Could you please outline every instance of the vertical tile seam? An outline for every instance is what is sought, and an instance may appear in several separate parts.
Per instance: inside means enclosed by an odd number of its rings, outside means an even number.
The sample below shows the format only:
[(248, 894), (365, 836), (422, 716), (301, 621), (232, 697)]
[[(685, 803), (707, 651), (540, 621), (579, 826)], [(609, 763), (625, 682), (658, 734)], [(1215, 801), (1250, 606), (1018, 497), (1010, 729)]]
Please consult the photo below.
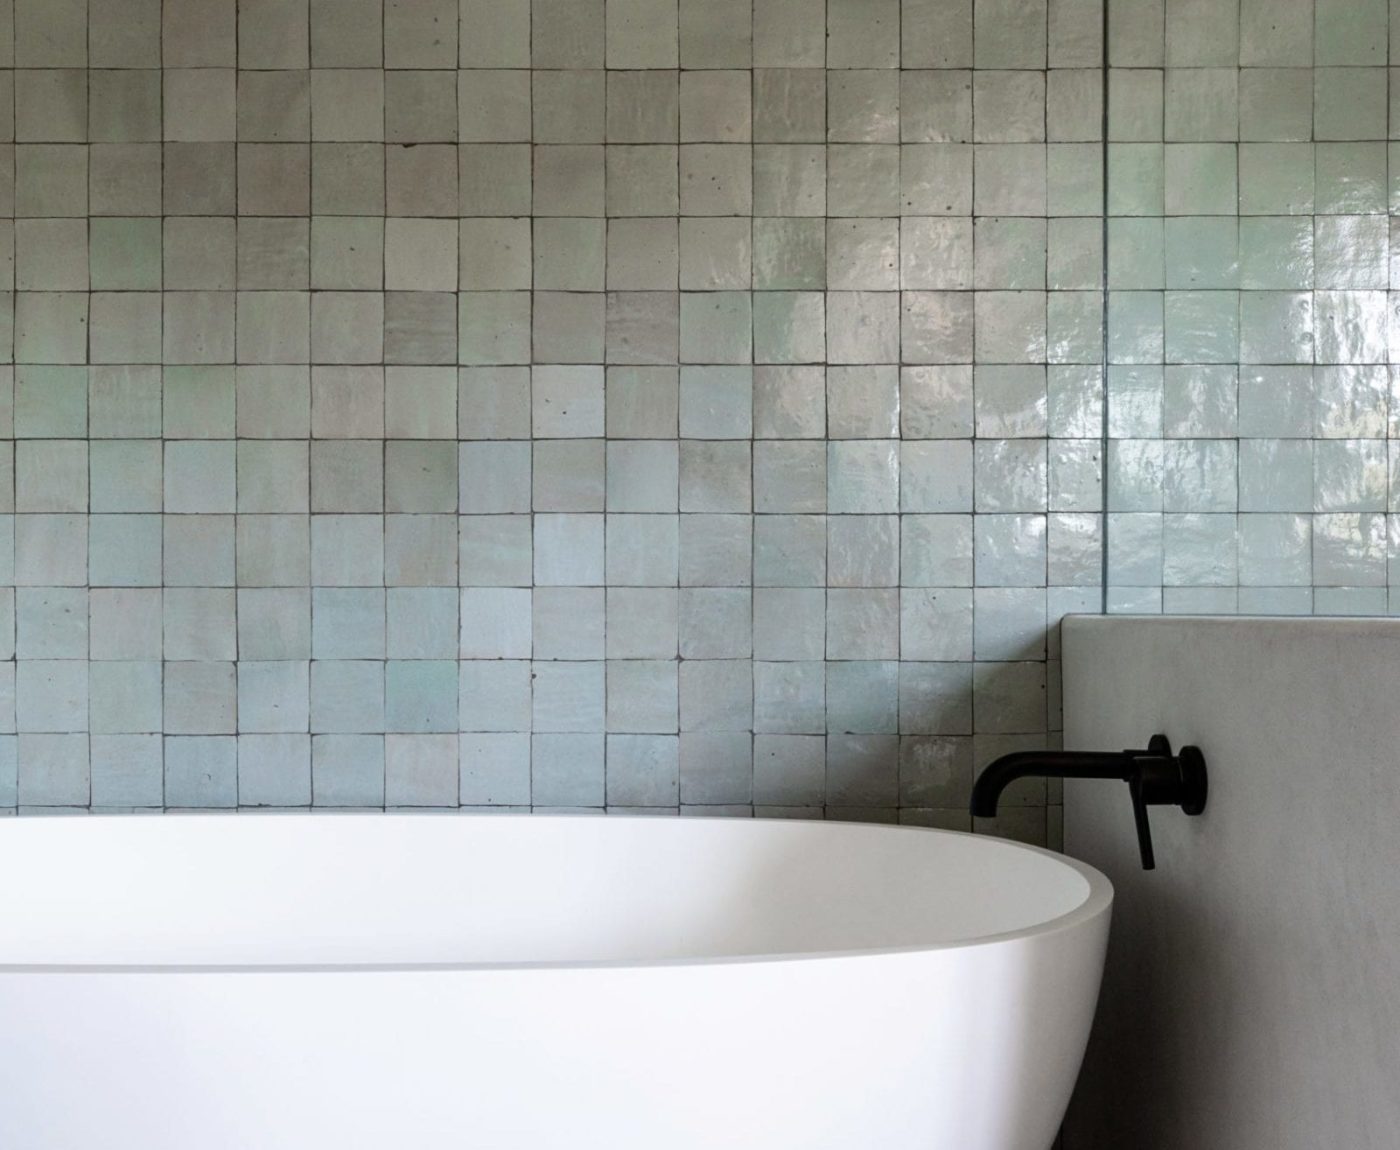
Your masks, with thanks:
[[(161, 466), (161, 481), (160, 586), (158, 590), (161, 618), (160, 674), (161, 710), (159, 739), (161, 775), (161, 808), (163, 812), (169, 810), (166, 764), (166, 744), (164, 701), (165, 680), (164, 617), (164, 495), (165, 431), (164, 422), (165, 400), (165, 305), (164, 243), (166, 211), (164, 188), (165, 134), (164, 130), (165, 100), (164, 15), (162, 5), (158, 34), (158, 56), (159, 128), (161, 156), (160, 245), (160, 287), (161, 297), (160, 320), (161, 350), (158, 371), (159, 387), (159, 458)], [(234, 618), (235, 644), (237, 640), (237, 579), (235, 566), (235, 613)], [(91, 594), (89, 589), (89, 626), (91, 618)], [(89, 439), (91, 435), (91, 414), (89, 410)], [(89, 657), (91, 661), (91, 632), (89, 638)], [(91, 64), (91, 43), (88, 57)]]
[[(528, 82), (530, 170), (530, 345), (528, 374), (531, 389), (530, 418), (529, 518), (530, 528), (530, 641), (529, 672), (530, 712), (528, 742), (529, 805), (532, 815), (541, 809), (536, 794), (536, 750), (539, 731), (536, 725), (536, 665), (540, 662), (534, 614), (535, 601), (539, 588), (536, 566), (538, 559), (536, 532), (537, 513), (534, 494), (534, 475), (536, 448), (540, 438), (534, 423), (533, 378), (538, 360), (535, 349), (537, 300), (540, 286), (536, 281), (538, 216), (535, 202), (536, 154), (539, 143), (535, 138), (534, 83), (538, 69), (533, 54), (534, 4), (531, 0), (531, 51)], [(601, 186), (604, 232), (604, 286), (606, 290), (606, 248), (609, 219), (607, 197), (607, 80), (611, 62), (608, 47), (608, 0), (600, 0), (604, 96)], [(604, 548), (606, 536), (606, 460), (607, 456), (606, 425), (606, 293), (604, 299), (604, 346), (602, 351), (604, 387)], [(606, 656), (606, 555), (604, 551), (604, 652)], [(604, 728), (606, 724), (607, 672), (604, 666)], [(604, 765), (604, 785), (606, 789), (606, 759)]]
[[(315, 284), (311, 268), (315, 211), (313, 194), (315, 159), (316, 121), (311, 88), (314, 64), (313, 47), (314, 8), (315, 0), (308, 0), (306, 25), (307, 35), (308, 134), (307, 271), (308, 315), (311, 328), (308, 334), (308, 408), (306, 492), (307, 572), (307, 601), (308, 619), (311, 608), (311, 540), (313, 523), (312, 480), (312, 454), (314, 442), (314, 387), (312, 383), (315, 374), (314, 333)], [(307, 742), (306, 747), (307, 809), (314, 810), (316, 806), (316, 790), (314, 744), (311, 720), (311, 652), (308, 645), (306, 685)], [(238, 608), (239, 594), (237, 572), (235, 567), (234, 617), (235, 633), (235, 651), (241, 668), (243, 654), (238, 645)]]
[[(680, 351), (681, 327), (680, 317), (684, 294), (682, 225), (685, 218), (681, 198), (683, 190), (683, 146), (681, 81), (683, 73), (680, 51), (678, 2), (678, 26), (676, 90), (677, 221), (677, 315), (676, 372), (677, 420), (675, 429), (677, 462), (676, 553), (676, 811), (682, 813), (685, 803), (682, 773), (683, 724), (681, 694), (681, 680), (686, 660), (681, 649), (682, 617), (681, 599), (684, 588), (681, 575), (682, 531), (686, 520), (681, 494), (683, 489), (681, 453), (685, 443), (680, 429), (682, 359)], [(753, 235), (755, 208), (753, 192), (756, 167), (752, 128), (753, 114), (754, 59), (752, 49), (753, 16), (758, 0), (751, 0), (750, 9), (750, 200), (748, 217), (750, 236), (750, 303), (751, 339), (753, 326)], [(753, 449), (750, 438), (750, 654), (749, 658), (751, 693), (754, 689), (752, 636), (756, 519), (753, 477)], [(752, 803), (752, 770), (753, 722), (750, 718), (750, 799)], [(826, 15), (823, 6), (823, 29), (825, 33)], [(749, 407), (752, 413), (752, 381)], [(750, 363), (751, 381), (754, 368)], [(751, 416), (750, 436), (753, 431)]]
[[(452, 661), (453, 679), (456, 689), (453, 705), (453, 729), (450, 735), (452, 748), (452, 786), (455, 810), (462, 807), (461, 782), (461, 687), (462, 673), (460, 645), (461, 528), (461, 455), (460, 438), (461, 416), (461, 368), (460, 361), (462, 280), (461, 271), (461, 114), (462, 51), (463, 37), (463, 3), (454, 4), (456, 18), (453, 62), (454, 102), (457, 118), (453, 135), (457, 198), (456, 242), (453, 304), (458, 350), (451, 372), (453, 462), (457, 477), (452, 524), (455, 617), (457, 621), (456, 649)], [(386, 661), (390, 652), (390, 636), (388, 611), (389, 591), (385, 587), (385, 618)], [(529, 41), (530, 4), (526, 11), (527, 33), (527, 46)], [(386, 751), (386, 790), (385, 801), (387, 806), (387, 755)], [(603, 248), (606, 254), (606, 229)], [(386, 177), (386, 211), (387, 207), (387, 181)], [(533, 263), (533, 243), (530, 257)], [(533, 94), (532, 90), (532, 119), (533, 123)], [(387, 667), (386, 663), (386, 696), (387, 692)]]
[[(83, 502), (86, 529), (90, 540), (92, 507), (91, 502), (90, 446), (92, 437), (91, 424), (91, 402), (90, 398), (92, 351), (92, 288), (89, 270), (85, 300), (85, 373), (88, 378), (88, 395), (85, 399), (83, 424), (85, 465), (88, 470), (87, 480), (88, 488)], [(86, 240), (90, 245), (92, 212), (91, 193), (91, 108), (90, 87), (92, 71), (91, 46), (91, 25), (90, 12), (84, 11), (84, 40), (85, 54), (83, 62), (84, 88), (88, 98), (82, 110), (84, 148), (89, 168), (89, 182), (83, 231)], [(90, 810), (93, 804), (92, 765), (92, 695), (90, 683), (91, 665), (89, 645), (89, 656), (85, 679), (86, 695), (84, 710), (86, 757), (87, 806)], [(85, 579), (84, 598), (90, 600), (91, 580), (91, 549), (89, 541), (88, 568)], [(17, 127), (18, 101), (12, 97), (12, 103), (16, 120), (13, 138), (18, 139)], [(18, 614), (16, 620), (16, 657), (18, 657)], [(165, 725), (162, 707), (162, 727)], [(16, 691), (18, 678), (16, 665)], [(11, 245), (12, 255), (14, 250), (12, 238)], [(163, 674), (162, 670), (162, 695), (163, 691)]]
[[(1242, 492), (1240, 458), (1239, 405), (1240, 361), (1242, 357), (1243, 307), (1240, 236), (1240, 217), (1242, 178), (1241, 156), (1243, 131), (1241, 125), (1239, 90), (1243, 69), (1243, 2), (1236, 5), (1236, 47), (1233, 68), (1235, 79), (1234, 156), (1235, 164), (1234, 238), (1235, 252), (1235, 275), (1234, 280), (1236, 337), (1234, 353), (1234, 464), (1235, 492), (1233, 516), (1235, 529), (1231, 532), (1233, 575), (1233, 614), (1240, 614), (1240, 599), (1242, 542), (1241, 527)], [(1165, 405), (1163, 431), (1166, 435)], [(1165, 113), (1165, 83), (1164, 79), (1164, 117)], [(1163, 595), (1165, 609), (1165, 587)]]
[[(756, 813), (756, 779), (758, 694), (757, 658), (753, 639), (756, 621), (756, 588), (755, 569), (757, 549), (757, 495), (756, 430), (753, 417), (757, 369), (755, 263), (754, 245), (756, 150), (754, 135), (756, 82), (753, 37), (757, 0), (751, 0), (750, 11), (748, 63), (749, 115), (748, 147), (750, 162), (750, 199), (748, 211), (749, 255), (748, 293), (750, 324), (749, 406), (750, 505), (748, 517), (749, 535), (749, 652), (748, 656), (750, 687), (749, 777), (748, 797), (751, 813)], [(678, 27), (678, 66), (683, 65), (683, 45)], [(823, 673), (823, 714), (825, 714), (825, 673)], [(825, 294), (823, 304), (823, 323), (825, 327)], [(685, 0), (678, 2), (678, 22), (681, 5)], [(827, 803), (823, 792), (823, 807)]]
[[(830, 195), (830, 96), (829, 39), (831, 0), (822, 5), (822, 84), (823, 118), (821, 140), (823, 171), (822, 202), (822, 269), (821, 282), (823, 301), (822, 424), (823, 442), (826, 470), (826, 497), (823, 502), (822, 527), (822, 554), (823, 566), (820, 589), (822, 594), (822, 688), (823, 692), (822, 739), (822, 806), (824, 819), (831, 800), (830, 753), (832, 731), (829, 712), (830, 696), (828, 689), (831, 660), (829, 645), (830, 579), (830, 476), (832, 453), (830, 406), (831, 329), (830, 314), (832, 295), (829, 279), (829, 241), (831, 232)], [(757, 213), (757, 205), (751, 203), (751, 212)]]
[[(240, 83), (241, 45), (240, 29), (242, 18), (241, 5), (235, 1), (233, 5), (234, 24), (233, 30), (234, 64), (233, 70), (234, 92), (234, 181), (233, 226), (234, 240), (233, 303), (232, 385), (234, 414), (232, 433), (234, 468), (234, 498), (231, 518), (232, 534), (232, 576), (234, 611), (233, 720), (231, 736), (233, 745), (234, 779), (233, 810), (242, 806), (240, 722), (237, 685), (240, 652), (237, 647), (238, 548), (237, 539), (237, 458), (239, 450), (238, 397), (239, 356), (237, 347), (239, 290), (238, 257), (242, 217), (240, 211), (239, 195), (240, 185), (239, 168), (240, 150), (242, 145), (237, 128), (237, 114)], [(308, 213), (310, 209), (310, 149), (308, 143)], [(162, 56), (162, 103), (164, 99), (165, 63)], [(167, 725), (162, 694), (162, 729)], [(162, 408), (164, 401), (164, 366), (162, 366)], [(164, 591), (162, 591), (162, 628), (164, 628)], [(308, 90), (309, 86), (310, 45), (308, 41)], [(308, 136), (310, 132), (309, 89), (308, 91)], [(162, 584), (164, 587), (164, 555), (162, 555)], [(164, 262), (164, 238), (162, 234), (162, 270)], [(164, 122), (162, 117), (161, 133), (163, 141), (165, 136)], [(309, 324), (308, 320), (308, 361), (310, 357), (309, 344)], [(309, 672), (308, 668), (308, 716), (309, 712)], [(163, 669), (165, 652), (162, 645)], [(164, 673), (161, 686), (164, 693)], [(162, 361), (166, 358), (162, 347)], [(161, 478), (164, 489), (164, 471)], [(165, 207), (162, 197), (162, 214)], [(162, 277), (162, 294), (165, 286)], [(310, 369), (308, 364), (308, 388)]]
[(1110, 478), (1109, 455), (1110, 404), (1109, 395), (1109, 341), (1110, 337), (1109, 280), (1109, 114), (1110, 68), (1109, 54), (1110, 0), (1102, 0), (1101, 27), (1101, 257), (1101, 322), (1102, 332), (1100, 385), (1101, 407), (1100, 445), (1101, 543), (1100, 568), (1100, 614), (1109, 614), (1109, 484)]
[[(384, 183), (382, 208), (384, 223), (381, 235), (381, 287), (387, 301), (388, 289), (387, 263), (388, 205), (388, 120), (389, 116), (387, 46), (388, 4), (381, 3), (381, 32), (379, 69), (386, 95), (382, 102), (383, 142), (381, 161)], [(387, 778), (388, 741), (387, 594), (385, 589), (384, 598), (386, 644), (380, 679), (381, 703), (381, 721), (379, 734), (381, 783), (380, 810), (389, 810)], [(388, 477), (388, 388), (387, 345), (381, 337), (380, 391), (381, 421), (380, 432), (381, 476)], [(384, 586), (384, 541), (387, 519), (387, 488), (382, 480), (379, 513), (380, 561), (379, 586)], [(314, 657), (314, 624), (315, 578), (313, 573), (309, 590), (311, 618), (312, 653)], [(460, 107), (455, 107), (454, 137), (460, 137)], [(457, 97), (457, 74), (454, 69), (454, 104)], [(310, 716), (310, 693), (308, 694), (308, 712)], [(314, 201), (309, 206), (314, 215)], [(307, 686), (310, 692), (310, 672)], [(458, 191), (460, 211), (460, 186)]]
[[(894, 805), (896, 821), (902, 821), (904, 786), (902, 745), (903, 725), (899, 710), (899, 694), (905, 660), (902, 623), (904, 610), (903, 519), (901, 496), (904, 480), (902, 409), (902, 388), (903, 348), (902, 331), (897, 349), (894, 381), (896, 402), (894, 431), (898, 462), (894, 515), (896, 548), (895, 557), (895, 684)], [(895, 80), (897, 149), (896, 156), (897, 205), (895, 267), (898, 315), (902, 323), (904, 291), (902, 279), (904, 217), (903, 188), (903, 113), (901, 83), (903, 72), (903, 3), (895, 4), (896, 66)], [(823, 695), (823, 712), (827, 701)]]
[[(526, 62), (529, 104), (529, 138), (527, 144), (528, 214), (525, 220), (529, 240), (527, 262), (529, 281), (529, 350), (524, 370), (526, 393), (526, 415), (528, 422), (530, 465), (530, 496), (528, 509), (525, 513), (528, 525), (529, 545), (530, 643), (526, 689), (529, 719), (524, 732), (527, 792), (524, 805), (534, 814), (534, 783), (535, 733), (534, 718), (535, 688), (534, 659), (535, 529), (533, 486), (534, 454), (535, 440), (533, 406), (535, 307), (536, 210), (535, 195), (534, 86), (536, 67), (534, 56), (535, 16), (535, 0), (522, 0), (526, 7), (527, 43)], [(462, 612), (463, 573), (461, 567), (461, 516), (464, 512), (461, 501), (460, 448), (459, 450), (458, 527), (458, 644), (457, 659), (459, 683), (458, 726), (462, 726), (460, 710), (462, 665), (464, 657), (461, 647), (461, 631), (465, 621)], [(461, 355), (461, 315), (463, 308), (463, 286), (460, 281), (460, 250), (459, 246), (458, 340), (457, 369), (460, 403)], [(603, 16), (604, 139), (606, 144), (607, 59), (606, 54), (606, 8), (604, 4)], [(463, 212), (461, 181), (461, 107), (459, 96), (457, 133), (458, 137), (458, 212)], [(606, 146), (604, 146), (603, 159), (604, 234), (604, 272), (606, 277)], [(459, 18), (458, 62), (461, 63), (461, 35)], [(459, 733), (459, 805), (461, 762)], [(461, 429), (459, 410), (459, 425), (457, 431), (460, 443)], [(606, 428), (605, 424), (605, 472), (606, 476)], [(479, 220), (481, 216), (463, 217)], [(606, 637), (606, 612), (604, 616)], [(606, 390), (604, 401), (606, 414)]]
[[(970, 6), (968, 77), (969, 118), (967, 135), (971, 172), (968, 200), (968, 233), (972, 254), (969, 289), (972, 301), (968, 355), (969, 410), (971, 425), (969, 444), (971, 453), (969, 487), (969, 528), (971, 532), (972, 571), (968, 602), (970, 632), (968, 638), (968, 737), (973, 756), (973, 778), (977, 773), (977, 745), (978, 723), (976, 622), (977, 618), (977, 571), (976, 558), (978, 478), (976, 456), (979, 440), (976, 416), (977, 368), (976, 336), (978, 327), (977, 318), (976, 239), (978, 163), (975, 98), (977, 33), (976, 0)], [(968, 830), (977, 833), (976, 820), (970, 817)], [(1046, 61), (1048, 69), (1048, 40)]]

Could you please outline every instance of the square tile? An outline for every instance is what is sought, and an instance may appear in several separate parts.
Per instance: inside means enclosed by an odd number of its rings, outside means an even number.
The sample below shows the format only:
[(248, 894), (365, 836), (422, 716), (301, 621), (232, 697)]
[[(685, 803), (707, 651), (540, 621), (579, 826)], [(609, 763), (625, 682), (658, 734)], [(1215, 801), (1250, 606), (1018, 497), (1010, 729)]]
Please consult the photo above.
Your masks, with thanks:
[(476, 111), (482, 107), (466, 94), (479, 94), (471, 85), (472, 72), (460, 73), (467, 81), (458, 85), (458, 73), (450, 71), (403, 70), (385, 72), (385, 140), (394, 143), (450, 143), (462, 138), (473, 139), (477, 130), (486, 131), (489, 139), (500, 138), (498, 133), (519, 141), (518, 127), (522, 113), (528, 131), (528, 88), (522, 110), (520, 86), (508, 83), (498, 88), (481, 91), (479, 95), (493, 111), (499, 112), (501, 121), (489, 129), (481, 128)]
[(1319, 67), (1314, 70), (1314, 109), (1313, 128), (1315, 140), (1377, 140), (1385, 137), (1387, 121), (1387, 81), (1385, 69), (1377, 67)]
[(242, 0), (239, 13), (238, 48), (239, 62), (243, 67), (265, 69), (290, 69), (307, 67), (309, 50), (308, 3), (304, 0)]
[(606, 326), (606, 302), (601, 293), (565, 293), (561, 290), (535, 294), (531, 335), (534, 359), (540, 363), (602, 363)]
[(164, 799), (162, 736), (153, 734), (123, 734), (94, 736), (90, 740), (91, 761), (90, 765), (91, 799), (94, 807), (162, 807)]
[(746, 586), (752, 582), (751, 572), (753, 565), (753, 522), (746, 516), (738, 513), (722, 514), (706, 514), (685, 515), (679, 522), (679, 583), (683, 586), (701, 586), (724, 587)]
[(240, 732), (297, 732), (306, 730), (309, 719), (309, 665), (304, 662), (260, 662), (245, 660), (238, 664), (238, 720)]
[(129, 218), (123, 219), (102, 218), (89, 221), (89, 250), (87, 263), (92, 288), (96, 290), (159, 289), (162, 285), (162, 248), (161, 221), (157, 219)]
[(230, 68), (204, 68), (184, 69), (172, 68), (163, 72), (163, 86), (165, 99), (164, 138), (171, 141), (190, 142), (230, 141), (237, 138), (237, 114), (238, 102), (236, 73)]
[(16, 757), (16, 799), (20, 806), (58, 807), (86, 805), (91, 796), (89, 741), (85, 734), (20, 734)]
[(237, 806), (237, 741), (234, 737), (196, 736), (192, 737), (172, 737), (164, 739), (165, 805), (172, 809), (189, 808), (194, 809), (231, 808)]
[(388, 218), (385, 222), (385, 287), (391, 291), (428, 291), (451, 292), (457, 289), (458, 239), (456, 220)]
[(459, 6), (456, 0), (420, 0), (416, 3), (395, 3), (391, 1), (385, 7), (384, 32), (384, 63), (386, 68), (453, 68), (458, 64), (458, 30)]
[(683, 71), (680, 80), (680, 139), (684, 142), (728, 143), (747, 142), (753, 138), (752, 77), (748, 71)]
[(459, 473), (460, 486), (459, 507), (463, 513), (485, 513), (528, 512), (530, 508), (531, 449), (528, 443), (483, 441), (460, 444)]
[(231, 516), (192, 514), (163, 517), (163, 544), (162, 548), (164, 580), (167, 586), (232, 586), (234, 582), (234, 523)]
[(236, 699), (235, 665), (230, 662), (166, 662), (164, 676), (164, 726), (166, 734), (231, 734), (235, 731)]
[(385, 741), (385, 771), (386, 803), (392, 807), (456, 807), (458, 802), (459, 775), (458, 766), (458, 737), (450, 734), (412, 734), (408, 735), (387, 735)]
[(310, 101), (314, 135), (317, 140), (334, 141), (377, 141), (384, 137), (384, 75), (376, 70), (317, 68), (310, 73)]
[(464, 68), (491, 67), (528, 67), (530, 63), (530, 5), (528, 0), (515, 0), (502, 4), (487, 0), (464, 0), (460, 10), (458, 66)]
[(236, 145), (217, 141), (189, 143), (167, 143), (163, 150), (163, 203), (165, 212), (175, 215), (234, 215), (237, 183), (236, 168)]
[(247, 734), (238, 737), (238, 803), (244, 807), (272, 806), (281, 807), (310, 806), (311, 800), (310, 736), (305, 734)]
[(675, 806), (678, 800), (678, 739), (673, 735), (614, 734), (608, 736), (606, 753), (607, 797), (608, 804), (641, 808), (650, 807), (659, 808)]
[(531, 692), (530, 665), (528, 661), (490, 660), (460, 663), (460, 695), (459, 724), (462, 730), (474, 732), (528, 732), (531, 719)]
[(464, 659), (483, 658), (529, 658), (531, 651), (531, 591), (519, 588), (462, 588), (460, 607), (461, 635), (460, 657)]
[(308, 214), (311, 196), (310, 150), (307, 144), (281, 143), (244, 143), (237, 147), (237, 162), (238, 212), (245, 215), (298, 216)]
[(461, 163), (457, 147), (450, 144), (423, 144), (409, 145), (391, 144), (385, 148), (384, 180), (387, 211), (390, 216), (420, 216), (445, 217), (457, 215), (461, 201)]
[(679, 61), (679, 21), (677, 0), (606, 0), (606, 47), (607, 65), (611, 68), (675, 68)]
[(604, 507), (605, 469), (603, 440), (552, 440), (535, 443), (533, 466), (533, 506), (536, 511), (581, 512), (601, 511)]
[(827, 74), (820, 68), (785, 68), (756, 68), (753, 73), (753, 115), (752, 136), (755, 141), (778, 143), (820, 143), (826, 139)]
[(373, 143), (317, 143), (312, 146), (312, 208), (317, 214), (340, 215), (364, 215), (385, 212), (385, 149)]
[(532, 73), (530, 99), (533, 127), (532, 138), (535, 143), (573, 144), (600, 143), (604, 142), (606, 113), (605, 74), (600, 68), (591, 70), (539, 71)]
[(310, 670), (310, 728), (312, 733), (371, 733), (384, 731), (385, 664), (381, 662), (338, 660), (313, 661)]
[(87, 113), (88, 95), (88, 75), (83, 69), (24, 69), (16, 72), (14, 81), (15, 139), (22, 141), (58, 142), (63, 141), (84, 142), (88, 137)]
[(754, 157), (749, 147), (737, 144), (711, 143), (683, 144), (680, 150), (680, 204), (682, 214), (700, 216), (746, 215), (750, 213), (754, 205)]
[(138, 0), (136, 4), (122, 6), (119, 12), (111, 5), (92, 6), (88, 12), (89, 64), (92, 68), (154, 68), (160, 66), (161, 6), (156, 0)]
[(604, 594), (602, 588), (553, 587), (535, 589), (533, 600), (534, 655), (538, 659), (569, 660), (585, 660), (601, 658), (604, 651)]
[(457, 451), (455, 442), (391, 440), (385, 444), (385, 510), (393, 512), (452, 512), (457, 509), (458, 489)]
[(358, 806), (380, 807), (384, 801), (384, 737), (380, 735), (343, 735), (328, 734), (311, 736), (311, 760), (313, 805), (333, 807)]
[(668, 70), (610, 70), (606, 74), (606, 137), (608, 142), (622, 144), (669, 143), (678, 140), (679, 122), (679, 96), (678, 73)]
[[(606, 214), (610, 216), (674, 216), (680, 212), (680, 178), (676, 145), (612, 145), (606, 149)], [(590, 149), (539, 149), (536, 154), (536, 196), (544, 195), (543, 203), (537, 202), (537, 214), (603, 215), (604, 158)], [(567, 196), (554, 186), (568, 184)]]
[(458, 689), (456, 660), (391, 660), (385, 666), (385, 720), (388, 731), (411, 733), (455, 732), (457, 725)]

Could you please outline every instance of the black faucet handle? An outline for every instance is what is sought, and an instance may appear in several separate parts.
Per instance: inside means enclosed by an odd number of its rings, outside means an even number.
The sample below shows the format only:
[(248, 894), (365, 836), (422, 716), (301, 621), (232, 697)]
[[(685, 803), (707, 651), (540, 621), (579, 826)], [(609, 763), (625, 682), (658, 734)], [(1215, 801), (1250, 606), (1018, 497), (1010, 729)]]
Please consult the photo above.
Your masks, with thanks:
[(1144, 792), (1141, 773), (1134, 773), (1128, 780), (1142, 867), (1145, 871), (1155, 869), (1155, 856), (1151, 836), (1150, 824)]
[(1179, 806), (1187, 815), (1199, 815), (1204, 810), (1207, 794), (1207, 778), (1204, 757), (1197, 746), (1184, 746), (1174, 756), (1167, 736), (1156, 734), (1149, 741), (1147, 751), (1125, 751), (1130, 763), (1128, 779), (1143, 870), (1156, 869), (1147, 808), (1152, 805)]

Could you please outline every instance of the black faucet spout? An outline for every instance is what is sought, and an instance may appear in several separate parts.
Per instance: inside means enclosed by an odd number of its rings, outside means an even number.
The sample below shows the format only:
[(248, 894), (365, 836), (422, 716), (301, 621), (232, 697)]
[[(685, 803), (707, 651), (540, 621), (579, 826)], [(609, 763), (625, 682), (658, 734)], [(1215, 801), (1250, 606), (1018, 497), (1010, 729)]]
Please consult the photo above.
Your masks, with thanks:
[(1002, 756), (986, 767), (978, 777), (972, 791), (971, 812), (975, 817), (995, 818), (1001, 793), (1013, 782), (1024, 777), (1129, 779), (1132, 771), (1132, 760), (1128, 752), (1080, 752), (1047, 750), (1015, 752)]
[(1154, 869), (1155, 861), (1147, 809), (1149, 805), (1178, 805), (1187, 815), (1199, 815), (1204, 810), (1208, 790), (1205, 760), (1198, 747), (1184, 746), (1174, 755), (1167, 737), (1159, 734), (1149, 740), (1147, 749), (1115, 752), (1038, 751), (1013, 752), (996, 759), (979, 774), (971, 795), (971, 812), (974, 817), (995, 818), (1001, 794), (1009, 784), (1022, 777), (1115, 779), (1128, 782), (1143, 869)]

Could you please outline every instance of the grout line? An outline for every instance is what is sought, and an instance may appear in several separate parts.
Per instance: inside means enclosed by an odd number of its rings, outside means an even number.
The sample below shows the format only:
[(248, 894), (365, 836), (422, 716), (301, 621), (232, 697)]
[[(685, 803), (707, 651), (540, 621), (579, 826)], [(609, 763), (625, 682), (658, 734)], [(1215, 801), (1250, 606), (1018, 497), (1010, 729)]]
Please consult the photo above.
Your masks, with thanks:
[[(383, 174), (383, 241), (381, 245), (381, 286), (386, 302), (389, 294), (387, 260), (389, 210), (388, 199), (389, 116), (387, 43), (388, 3), (381, 5), (380, 66), (385, 92), (382, 104), (383, 126), (382, 164)], [(388, 361), (387, 341), (381, 339), (380, 363), (381, 471), (379, 510), (379, 527), (381, 554), (379, 585), (383, 589), (383, 542), (387, 520), (388, 444)], [(380, 809), (388, 810), (387, 768), (388, 764), (388, 674), (386, 645), (385, 660), (381, 665), (381, 730), (378, 735), (381, 782)], [(311, 590), (312, 634), (314, 643), (315, 590), (314, 582)], [(454, 70), (454, 115), (456, 115), (456, 74)], [(456, 134), (460, 137), (460, 122), (456, 126)], [(383, 606), (387, 614), (387, 592)], [(387, 617), (385, 635), (387, 643)]]
[(1100, 549), (1100, 614), (1108, 615), (1109, 610), (1109, 481), (1110, 415), (1109, 392), (1110, 304), (1109, 279), (1109, 173), (1110, 169), (1109, 104), (1111, 70), (1109, 56), (1110, 0), (1102, 0), (1101, 39), (1101, 259), (1100, 263), (1101, 319), (1102, 330), (1100, 376), (1101, 420), (1100, 437)]
[(758, 506), (757, 502), (756, 433), (753, 421), (755, 386), (757, 371), (757, 334), (753, 236), (756, 207), (753, 198), (757, 172), (756, 151), (753, 128), (756, 117), (755, 76), (752, 47), (752, 33), (757, 0), (752, 0), (749, 7), (750, 47), (748, 64), (749, 126), (747, 137), (749, 153), (750, 199), (748, 218), (749, 262), (747, 289), (750, 316), (749, 417), (750, 506), (749, 511), (749, 640), (750, 696), (749, 773), (749, 801), (751, 811), (756, 800), (758, 681), (753, 640), (756, 622), (756, 570)]

